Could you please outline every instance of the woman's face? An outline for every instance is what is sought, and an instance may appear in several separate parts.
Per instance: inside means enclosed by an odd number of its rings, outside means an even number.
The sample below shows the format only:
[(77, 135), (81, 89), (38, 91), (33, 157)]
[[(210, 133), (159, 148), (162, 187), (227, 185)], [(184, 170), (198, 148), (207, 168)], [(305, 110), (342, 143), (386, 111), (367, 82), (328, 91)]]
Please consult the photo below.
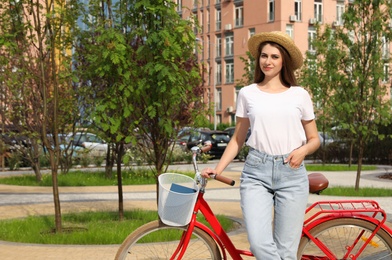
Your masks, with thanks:
[(268, 77), (273, 77), (279, 75), (280, 72), (283, 66), (283, 59), (281, 54), (278, 48), (274, 47), (269, 44), (267, 44), (262, 48), (259, 60), (261, 71)]

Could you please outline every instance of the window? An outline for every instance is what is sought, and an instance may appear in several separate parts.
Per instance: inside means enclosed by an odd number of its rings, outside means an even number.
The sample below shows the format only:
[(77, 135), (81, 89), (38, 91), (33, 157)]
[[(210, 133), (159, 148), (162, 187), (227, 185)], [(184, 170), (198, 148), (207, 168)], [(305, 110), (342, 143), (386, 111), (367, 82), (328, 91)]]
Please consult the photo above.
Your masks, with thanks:
[(241, 87), (237, 87), (235, 88), (234, 103), (234, 107), (236, 107), (237, 103), (238, 96), (241, 89)]
[(207, 46), (208, 44), (207, 49), (207, 59), (210, 59), (211, 55), (210, 57), (211, 53), (211, 46), (212, 44), (209, 36), (207, 36)]
[(216, 46), (215, 51), (216, 49), (215, 57), (221, 57), (221, 37), (219, 36), (217, 36), (216, 40), (216, 44), (215, 48)]
[(313, 39), (315, 39), (316, 35), (316, 31), (312, 26), (310, 29), (309, 27), (308, 34), (308, 50), (312, 52), (313, 51), (315, 51), (315, 49), (312, 43)]
[(220, 31), (221, 29), (221, 10), (216, 10), (216, 31)]
[(383, 82), (386, 83), (388, 82), (389, 78), (389, 63), (384, 63), (383, 70), (383, 74), (384, 74), (383, 78)]
[[(214, 84), (213, 83), (211, 80), (211, 79), (213, 75), (211, 75), (212, 70), (213, 71), (211, 67), (210, 68), (211, 64), (211, 63), (207, 61), (206, 66), (207, 64), (206, 68), (207, 82), (208, 85)], [(214, 62), (213, 60), (213, 64), (215, 64)]]
[(218, 63), (217, 61), (216, 66), (216, 76), (215, 74), (216, 85), (218, 85), (222, 84), (222, 67), (221, 63)]
[(217, 88), (216, 91), (217, 93), (215, 103), (216, 101), (216, 109), (219, 111), (223, 110), (222, 109), (222, 104), (221, 106), (222, 100), (222, 92), (221, 88)]
[(383, 36), (382, 39), (382, 58), (384, 59), (388, 59), (390, 54), (389, 51), (389, 43), (385, 36)]
[(236, 6), (235, 9), (235, 25), (236, 27), (240, 27), (243, 26), (243, 6)]
[(234, 39), (233, 41), (234, 36), (233, 35), (229, 35), (225, 37), (225, 56), (232, 56), (234, 53)]
[(221, 124), (222, 122), (222, 115), (218, 114), (220, 115), (216, 115), (216, 118), (217, 124)]
[(226, 82), (224, 83), (229, 84), (234, 82), (234, 65), (233, 61), (229, 61), (231, 62), (227, 62), (226, 65), (225, 73), (226, 77)]
[(286, 24), (286, 32), (292, 39), (294, 35), (294, 31), (293, 24)]
[(177, 12), (181, 12), (182, 10), (182, 0), (176, 0), (176, 5), (177, 3), (176, 10)]
[(302, 19), (302, 0), (295, 0), (294, 5), (294, 12), (295, 10), (294, 14), (296, 15), (297, 21), (301, 21)]
[(322, 15), (323, 11), (322, 0), (315, 0), (314, 3), (314, 17), (317, 21), (321, 23), (322, 21)]
[(338, 1), (336, 7), (336, 21), (338, 24), (339, 25), (343, 25), (343, 20), (342, 16), (345, 10), (345, 8), (344, 1)]
[(212, 100), (211, 88), (207, 88), (206, 91), (207, 91), (206, 98), (206, 103), (208, 106), (209, 109), (210, 107), (210, 103), (211, 103), (213, 99)]
[(269, 22), (274, 21), (275, 15), (274, 17), (275, 11), (275, 5), (274, 0), (269, 0), (268, 5), (268, 20)]
[(250, 28), (249, 31), (249, 38), (253, 36), (255, 33), (255, 28)]
[(200, 33), (203, 33), (204, 31), (203, 15), (203, 11), (200, 11), (199, 14), (199, 21), (200, 29)]
[(206, 10), (206, 25), (207, 27), (206, 32), (209, 33), (210, 31), (210, 15), (209, 10)]
[(196, 41), (200, 42), (201, 47), (199, 50), (196, 45), (195, 53), (198, 54), (199, 54), (198, 52), (200, 49), (200, 59), (203, 60), (204, 60), (205, 56), (205, 47), (204, 40), (205, 39), (201, 38)]

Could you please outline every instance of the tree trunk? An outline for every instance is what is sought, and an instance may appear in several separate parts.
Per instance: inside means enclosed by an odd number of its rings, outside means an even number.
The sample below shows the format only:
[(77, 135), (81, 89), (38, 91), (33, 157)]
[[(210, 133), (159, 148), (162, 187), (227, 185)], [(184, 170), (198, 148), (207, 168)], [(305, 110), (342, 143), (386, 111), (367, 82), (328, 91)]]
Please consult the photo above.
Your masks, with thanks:
[(354, 148), (354, 140), (351, 140), (350, 143), (349, 158), (349, 167), (353, 166), (352, 165), (353, 150)]
[(124, 211), (123, 198), (122, 179), (122, 172), (121, 161), (124, 149), (124, 145), (122, 143), (120, 144), (116, 144), (117, 158), (117, 174), (118, 188), (119, 208), (119, 219), (121, 222), (124, 218)]
[[(61, 233), (62, 231), (62, 226), (61, 209), (59, 196), (58, 181), (58, 166), (56, 162), (56, 158), (52, 158), (51, 162), (52, 178), (53, 198), (54, 199), (55, 219), (55, 228), (57, 233)], [(55, 157), (55, 156), (52, 151), (51, 156)]]
[(359, 191), (360, 179), (362, 166), (364, 150), (364, 145), (362, 141), (363, 140), (360, 140), (359, 145), (358, 163), (357, 170), (356, 181), (355, 186), (355, 190), (358, 191)]
[(112, 178), (112, 171), (114, 164), (114, 159), (115, 155), (114, 153), (114, 149), (113, 149), (111, 144), (109, 144), (107, 149), (106, 158), (105, 170), (105, 174), (107, 178)]
[(42, 181), (42, 177), (39, 158), (39, 148), (36, 140), (32, 140), (32, 144), (31, 159), (31, 165), (35, 174), (35, 175), (37, 182), (41, 182)]

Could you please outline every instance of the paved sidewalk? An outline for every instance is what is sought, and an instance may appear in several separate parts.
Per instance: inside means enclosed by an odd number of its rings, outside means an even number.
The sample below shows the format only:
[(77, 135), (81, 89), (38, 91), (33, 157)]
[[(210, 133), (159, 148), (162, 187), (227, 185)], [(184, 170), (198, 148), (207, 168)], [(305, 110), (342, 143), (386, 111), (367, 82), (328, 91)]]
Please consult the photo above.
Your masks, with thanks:
[[(0, 259), (5, 260), (25, 259), (30, 260), (54, 259), (58, 260), (113, 259), (119, 245), (99, 245), (95, 246), (75, 245), (47, 245), (16, 243), (0, 241)], [(50, 197), (52, 190), (47, 187), (28, 187), (0, 185), (0, 219), (20, 218), (32, 215), (46, 215), (53, 214), (53, 203), (44, 199), (35, 203), (23, 203), (23, 201), (16, 205), (12, 203), (21, 197), (28, 197), (41, 195)], [(117, 210), (117, 200), (110, 197), (117, 193), (117, 187), (60, 187), (60, 194), (65, 197), (61, 205), (63, 214), (70, 212), (104, 210)], [(239, 202), (239, 177), (242, 167), (242, 163), (233, 163), (224, 174), (236, 181), (236, 186), (230, 187), (216, 181), (209, 181), (206, 197), (215, 213), (227, 215), (241, 222), (242, 218)], [(137, 186), (124, 186), (124, 194), (130, 198), (125, 200), (124, 209), (140, 208), (149, 209), (156, 209), (156, 203), (154, 197), (150, 197), (155, 191), (155, 185), (141, 185)], [(392, 188), (392, 180), (381, 179), (376, 177), (388, 171), (392, 173), (392, 169), (381, 169), (376, 171), (368, 171), (362, 173), (360, 186)], [(355, 182), (355, 172), (322, 172), (330, 180), (330, 186), (353, 186)], [(237, 247), (246, 249), (248, 245), (245, 232), (243, 228), (230, 235)], [(392, 207), (391, 198), (379, 198), (366, 198), (375, 200), (387, 211), (389, 221), (392, 221)], [(320, 200), (344, 199), (339, 197), (309, 195), (309, 203)], [(71, 198), (67, 201), (68, 196), (76, 196), (84, 198), (76, 202)], [(188, 168), (193, 166), (173, 166), (171, 170)], [(13, 196), (10, 202), (4, 201), (6, 197), (2, 200), (2, 196)], [(89, 200), (90, 195), (95, 196), (96, 200)], [(199, 165), (201, 169), (207, 165)], [(105, 197), (101, 200), (99, 196)], [(135, 197), (137, 194), (140, 198)]]

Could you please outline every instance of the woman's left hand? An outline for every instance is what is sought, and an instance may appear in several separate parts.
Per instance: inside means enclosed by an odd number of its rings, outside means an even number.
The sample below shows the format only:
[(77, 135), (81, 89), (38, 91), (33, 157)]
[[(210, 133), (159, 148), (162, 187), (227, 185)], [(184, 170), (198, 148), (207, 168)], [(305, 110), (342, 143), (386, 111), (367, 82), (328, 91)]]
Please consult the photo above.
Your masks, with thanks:
[(285, 160), (285, 163), (289, 163), (290, 167), (293, 168), (299, 168), (301, 165), (307, 153), (302, 147), (294, 150), (293, 150)]

